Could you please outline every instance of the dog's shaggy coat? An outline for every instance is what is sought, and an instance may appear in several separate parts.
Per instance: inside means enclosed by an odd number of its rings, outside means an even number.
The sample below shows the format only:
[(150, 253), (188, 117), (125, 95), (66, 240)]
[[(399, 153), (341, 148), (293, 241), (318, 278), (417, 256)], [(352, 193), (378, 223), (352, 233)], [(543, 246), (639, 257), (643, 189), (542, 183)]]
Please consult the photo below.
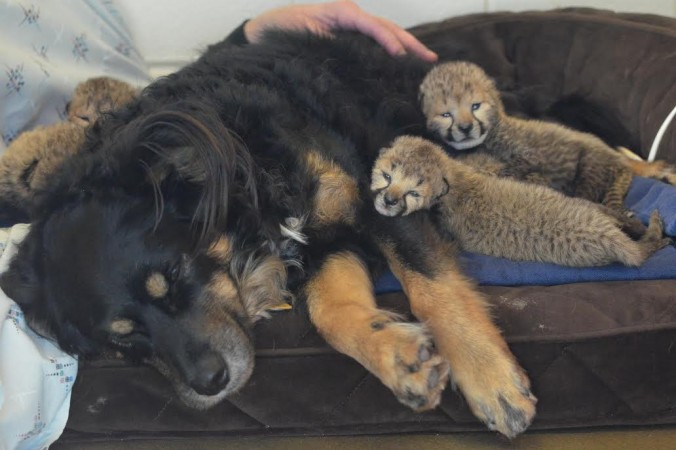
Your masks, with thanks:
[[(422, 215), (386, 219), (373, 210), (368, 176), (379, 149), (401, 133), (424, 134), (424, 121), (417, 104), (418, 87), (429, 67), (409, 59), (393, 59), (367, 38), (350, 35), (329, 39), (303, 35), (272, 34), (263, 44), (243, 47), (215, 44), (194, 64), (147, 87), (135, 102), (94, 125), (81, 152), (71, 158), (51, 181), (54, 188), (41, 199), (38, 217), (1, 285), (25, 310), (28, 319), (70, 352), (85, 354), (109, 345), (134, 358), (149, 361), (174, 381), (182, 400), (199, 407), (209, 407), (243, 386), (253, 368), (252, 324), (268, 307), (286, 301), (289, 291), (306, 304), (312, 322), (333, 347), (359, 361), (395, 393), (398, 399), (418, 411), (435, 407), (450, 375), (476, 416), (491, 428), (511, 437), (523, 431), (533, 419), (536, 401), (526, 378), (491, 319), (483, 299), (456, 267), (452, 245), (440, 237), (431, 222)], [(371, 279), (385, 260), (402, 283), (419, 323), (409, 323), (376, 306)]]

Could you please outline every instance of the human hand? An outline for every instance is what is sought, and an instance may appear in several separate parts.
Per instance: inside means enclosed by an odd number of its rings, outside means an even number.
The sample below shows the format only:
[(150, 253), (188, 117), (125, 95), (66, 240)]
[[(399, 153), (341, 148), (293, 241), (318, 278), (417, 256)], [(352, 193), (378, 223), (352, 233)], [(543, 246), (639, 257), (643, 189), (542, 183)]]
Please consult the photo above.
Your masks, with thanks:
[(258, 42), (266, 29), (307, 30), (317, 35), (331, 36), (333, 30), (340, 29), (358, 31), (373, 38), (393, 56), (399, 56), (410, 53), (428, 62), (434, 62), (438, 59), (437, 55), (426, 47), (411, 34), (391, 21), (367, 13), (352, 1), (342, 0), (328, 3), (301, 5), (292, 5), (270, 10), (248, 21), (244, 27), (244, 34), (248, 41), (252, 43)]

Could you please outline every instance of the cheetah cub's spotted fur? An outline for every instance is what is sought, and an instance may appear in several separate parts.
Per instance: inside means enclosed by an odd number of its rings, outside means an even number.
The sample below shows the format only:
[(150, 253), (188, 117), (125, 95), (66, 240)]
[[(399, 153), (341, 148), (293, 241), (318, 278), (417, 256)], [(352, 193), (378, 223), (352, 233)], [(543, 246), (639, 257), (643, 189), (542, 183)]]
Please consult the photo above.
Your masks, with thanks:
[(576, 131), (560, 125), (536, 120), (525, 120), (507, 115), (494, 81), (478, 66), (467, 62), (452, 62), (437, 66), (428, 73), (420, 87), (421, 106), (427, 120), (427, 128), (460, 154), (473, 148), (484, 155), (477, 160), (476, 151), (460, 156), (467, 163), (480, 168), (486, 164), (486, 154), (495, 159), (489, 170), (498, 176), (509, 177), (548, 186), (567, 195), (601, 203), (615, 211), (626, 212), (623, 202), (632, 179), (632, 172), (625, 162), (625, 158), (593, 135)]
[(382, 150), (373, 168), (371, 189), (375, 196), (374, 204), (377, 211), (386, 216), (406, 215), (418, 210), (437, 209), (440, 227), (459, 243), (464, 250), (517, 260), (530, 260), (572, 266), (596, 266), (619, 262), (628, 266), (638, 266), (650, 255), (670, 242), (662, 237), (662, 223), (657, 211), (653, 212), (647, 231), (639, 241), (634, 241), (619, 229), (617, 220), (604, 213), (591, 203), (583, 199), (567, 197), (551, 189), (506, 178), (498, 178), (479, 173), (471, 167), (448, 156), (440, 146), (419, 137), (403, 136), (396, 139), (391, 146)]

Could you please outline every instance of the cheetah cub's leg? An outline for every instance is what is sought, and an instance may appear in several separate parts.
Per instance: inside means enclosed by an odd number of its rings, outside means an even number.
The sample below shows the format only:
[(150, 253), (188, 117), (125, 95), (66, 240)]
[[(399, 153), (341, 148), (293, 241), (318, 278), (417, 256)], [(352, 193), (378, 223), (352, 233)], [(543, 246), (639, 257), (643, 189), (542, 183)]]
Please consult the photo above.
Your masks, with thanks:
[(633, 175), (630, 171), (623, 168), (619, 168), (618, 171), (612, 184), (602, 201), (602, 204), (611, 209), (623, 212), (629, 212), (624, 205), (624, 201), (632, 181)]
[(617, 219), (620, 227), (622, 231), (633, 239), (639, 239), (646, 233), (646, 228), (633, 212), (624, 206), (624, 201), (634, 176), (631, 171), (623, 167), (620, 167), (612, 184), (602, 201), (602, 210)]
[(370, 276), (361, 260), (352, 252), (339, 252), (328, 257), (317, 274), (312, 278), (305, 288), (311, 320), (328, 343), (337, 350), (357, 360), (392, 390), (400, 402), (417, 411), (422, 411), (436, 407), (440, 401), (441, 394), (448, 382), (449, 365), (435, 352), (431, 334), (425, 325), (399, 321), (396, 315), (376, 307)]

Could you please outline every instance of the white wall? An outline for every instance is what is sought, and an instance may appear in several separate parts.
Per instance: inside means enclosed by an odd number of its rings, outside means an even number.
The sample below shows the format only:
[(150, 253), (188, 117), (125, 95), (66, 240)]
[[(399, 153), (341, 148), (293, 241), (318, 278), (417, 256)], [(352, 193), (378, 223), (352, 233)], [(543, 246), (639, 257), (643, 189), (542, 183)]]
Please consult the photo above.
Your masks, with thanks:
[[(191, 60), (206, 45), (220, 40), (244, 20), (270, 8), (291, 3), (308, 3), (322, 0), (291, 1), (284, 0), (118, 0), (134, 34), (141, 51), (148, 61), (154, 74), (165, 73)], [(488, 11), (548, 9), (569, 6), (586, 6), (619, 11), (652, 13), (676, 17), (676, 0), (488, 0), (356, 0), (362, 8), (406, 26), (437, 20), (456, 15)]]

